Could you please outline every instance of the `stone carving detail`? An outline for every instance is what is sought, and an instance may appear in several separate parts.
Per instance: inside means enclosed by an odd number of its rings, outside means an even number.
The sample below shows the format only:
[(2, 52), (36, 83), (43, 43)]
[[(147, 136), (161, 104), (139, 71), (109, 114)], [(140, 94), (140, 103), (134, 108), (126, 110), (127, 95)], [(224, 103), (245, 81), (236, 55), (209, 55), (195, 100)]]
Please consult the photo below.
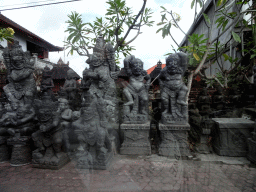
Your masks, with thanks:
[(128, 101), (124, 104), (124, 106), (123, 119), (124, 123), (129, 123), (133, 124), (144, 123), (148, 121), (148, 91), (150, 84), (150, 77), (144, 69), (143, 71), (143, 62), (139, 59), (132, 55), (127, 57), (124, 60), (124, 67), (126, 70), (126, 72), (129, 77), (129, 84), (124, 85), (125, 87), (123, 91), (124, 94)]
[(224, 96), (222, 87), (219, 85), (215, 88), (218, 90), (214, 93), (213, 97), (213, 101), (212, 104), (214, 109), (217, 110), (223, 110), (225, 106), (225, 98)]
[(62, 131), (63, 128), (60, 119), (60, 113), (57, 112), (58, 105), (58, 101), (53, 102), (48, 94), (44, 94), (41, 100), (36, 99), (35, 104), (36, 114), (40, 124), (39, 130), (32, 134), (32, 138), (34, 142), (37, 149), (33, 151), (32, 155), (33, 161), (32, 159), (33, 167), (53, 169), (58, 169), (65, 165), (69, 160), (67, 154), (63, 152), (62, 145), (63, 140)]
[(12, 49), (5, 48), (3, 54), (5, 64), (7, 68), (8, 73), (7, 78), (9, 82), (10, 83), (3, 87), (5, 93), (9, 101), (14, 102), (19, 102), (23, 104), (31, 104), (34, 96), (36, 92), (36, 85), (35, 81), (33, 77), (34, 64), (31, 60), (31, 57), (29, 52), (23, 52), (23, 51), (18, 41), (14, 40), (14, 43)]
[(162, 109), (165, 109), (162, 113), (162, 118), (161, 120), (163, 124), (173, 123), (178, 124), (186, 124), (188, 120), (188, 105), (186, 101), (187, 100), (186, 95), (188, 90), (182, 79), (186, 69), (187, 65), (187, 54), (180, 52), (173, 54), (169, 55), (166, 59), (166, 66), (160, 73), (159, 78), (159, 82), (161, 91)]

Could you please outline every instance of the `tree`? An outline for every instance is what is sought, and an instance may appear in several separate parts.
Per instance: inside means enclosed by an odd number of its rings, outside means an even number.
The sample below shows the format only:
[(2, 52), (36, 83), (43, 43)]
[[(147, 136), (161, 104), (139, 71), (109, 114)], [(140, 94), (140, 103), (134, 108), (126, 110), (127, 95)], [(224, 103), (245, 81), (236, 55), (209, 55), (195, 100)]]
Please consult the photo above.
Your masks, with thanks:
[[(250, 70), (250, 66), (246, 68), (240, 66), (243, 57), (239, 58), (235, 58), (229, 51), (234, 49), (241, 42), (242, 32), (245, 27), (255, 27), (255, 24), (251, 26), (248, 21), (244, 20), (242, 16), (255, 11), (252, 9), (255, 5), (254, 1), (246, 10), (242, 11), (243, 6), (249, 3), (249, 0), (212, 0), (214, 11), (210, 18), (205, 12), (205, 0), (192, 0), (191, 7), (195, 9), (194, 24), (198, 18), (197, 9), (198, 3), (202, 10), (199, 15), (203, 15), (203, 19), (207, 28), (207, 38), (204, 38), (204, 34), (200, 35), (196, 34), (189, 36), (182, 30), (178, 24), (179, 21), (172, 11), (167, 11), (166, 8), (162, 7), (162, 13), (163, 13), (161, 21), (158, 25), (163, 25), (165, 26), (157, 30), (157, 34), (161, 30), (163, 38), (169, 35), (174, 39), (171, 33), (171, 26), (173, 26), (180, 29), (188, 39), (190, 43), (188, 46), (181, 47), (174, 41), (179, 48), (177, 49), (187, 52), (189, 57), (189, 63), (188, 88), (188, 96), (190, 92), (193, 77), (198, 74), (206, 80), (216, 80), (222, 87), (227, 88), (232, 81), (233, 77), (237, 75), (237, 73), (241, 73), (245, 75)], [(208, 77), (206, 76), (205, 71), (209, 66), (217, 61), (220, 71), (216, 76)], [(251, 58), (256, 57), (256, 48), (255, 44), (247, 50), (245, 49), (242, 51), (246, 51), (246, 54), (251, 54)], [(230, 39), (226, 42), (222, 43), (220, 39), (229, 29), (231, 33)], [(224, 68), (224, 61), (228, 61), (232, 64), (228, 70)], [(216, 37), (213, 37), (212, 33), (216, 26), (218, 32)], [(171, 20), (166, 19), (166, 14), (171, 15)], [(238, 34), (234, 29), (238, 27), (240, 30)], [(208, 65), (203, 65), (207, 62), (211, 63)], [(249, 44), (253, 42), (250, 40)]]
[(13, 40), (13, 36), (15, 32), (14, 31), (12, 28), (0, 28), (0, 42), (4, 40), (4, 39), (10, 42)]
[[(116, 55), (116, 61), (118, 62), (119, 57), (119, 53), (122, 53), (125, 58), (129, 53), (130, 55), (130, 51), (135, 50), (132, 46), (128, 45), (132, 42), (141, 34), (140, 30), (143, 25), (152, 26), (154, 22), (149, 20), (152, 16), (151, 17), (152, 11), (148, 8), (146, 8), (146, 4), (147, 0), (143, 0), (143, 4), (140, 10), (136, 15), (132, 15), (132, 11), (131, 8), (127, 7), (124, 0), (108, 0), (109, 7), (105, 16), (105, 18), (96, 18), (96, 21), (89, 23), (83, 23), (82, 20), (81, 15), (75, 12), (72, 12), (71, 15), (68, 15), (69, 19), (66, 23), (70, 24), (65, 32), (69, 32), (69, 36), (67, 38), (66, 45), (69, 50), (68, 54), (71, 53), (71, 56), (75, 50), (79, 55), (88, 57), (89, 53), (88, 49), (91, 49), (95, 45), (97, 37), (102, 34), (106, 42), (111, 42), (114, 48)], [(137, 34), (128, 41), (127, 38), (132, 30), (136, 30)], [(128, 28), (125, 32), (124, 28), (126, 25)]]

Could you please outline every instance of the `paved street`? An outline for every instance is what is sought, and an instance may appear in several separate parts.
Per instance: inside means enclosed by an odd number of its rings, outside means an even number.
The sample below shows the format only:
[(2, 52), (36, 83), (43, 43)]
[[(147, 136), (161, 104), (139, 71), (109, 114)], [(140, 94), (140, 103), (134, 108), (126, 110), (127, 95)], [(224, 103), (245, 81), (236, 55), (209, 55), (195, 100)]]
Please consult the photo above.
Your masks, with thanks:
[(209, 192), (238, 192), (242, 191), (247, 192), (251, 191), (256, 191), (256, 168), (251, 167), (245, 158), (231, 158), (219, 157), (215, 155), (206, 155), (199, 157), (202, 159), (186, 160), (173, 160), (155, 155), (149, 156), (126, 156), (116, 155), (113, 160), (112, 164), (108, 170), (80, 170), (75, 168), (74, 162), (71, 162), (59, 170), (36, 169), (29, 165), (18, 167), (11, 167), (8, 162), (0, 164), (0, 192), (30, 192), (65, 191), (69, 192), (84, 191), (167, 191), (196, 192), (206, 191)]

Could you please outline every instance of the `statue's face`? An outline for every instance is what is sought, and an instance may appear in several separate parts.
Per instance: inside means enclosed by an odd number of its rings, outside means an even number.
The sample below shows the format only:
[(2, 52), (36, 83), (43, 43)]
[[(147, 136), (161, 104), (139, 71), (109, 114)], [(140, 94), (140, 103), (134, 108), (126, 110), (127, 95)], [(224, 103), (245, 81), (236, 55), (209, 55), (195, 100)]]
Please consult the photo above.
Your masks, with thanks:
[(22, 86), (18, 83), (14, 83), (15, 89), (18, 91), (22, 91)]
[(178, 61), (174, 59), (171, 58), (167, 63), (167, 68), (168, 72), (172, 74), (176, 74), (176, 72), (179, 68), (178, 67)]
[(7, 112), (11, 112), (12, 110), (11, 105), (8, 103), (5, 104), (5, 110), (6, 108)]
[(46, 108), (45, 109), (43, 108), (41, 109), (39, 109), (38, 118), (39, 116), (40, 121), (44, 122), (48, 121), (52, 118), (53, 114), (51, 110)]
[(22, 107), (18, 109), (16, 114), (18, 119), (22, 119), (25, 115), (26, 113), (25, 109), (23, 109)]
[(61, 102), (60, 104), (59, 102), (59, 108), (62, 112), (63, 111), (68, 108), (66, 103)]
[(11, 104), (12, 109), (15, 111), (18, 109), (19, 105), (18, 103), (14, 102)]
[(137, 62), (133, 64), (132, 69), (132, 73), (135, 75), (141, 75), (141, 73), (143, 69), (143, 63), (139, 62)]

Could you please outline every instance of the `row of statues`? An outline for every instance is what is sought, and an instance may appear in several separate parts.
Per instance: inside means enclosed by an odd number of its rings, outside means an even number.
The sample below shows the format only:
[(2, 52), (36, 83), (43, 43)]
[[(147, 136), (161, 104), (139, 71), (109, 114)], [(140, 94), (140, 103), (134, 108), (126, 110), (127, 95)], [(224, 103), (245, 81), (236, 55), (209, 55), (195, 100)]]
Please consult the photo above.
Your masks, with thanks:
[[(20, 45), (15, 40), (12, 50), (6, 48), (3, 55), (8, 71), (7, 77), (9, 83), (3, 88), (8, 101), (4, 107), (0, 105), (1, 116), (0, 123), (0, 154), (6, 151), (6, 146), (12, 146), (11, 159), (11, 164), (18, 165), (29, 163), (31, 159), (34, 167), (58, 169), (67, 163), (72, 158), (76, 160), (78, 167), (85, 168), (105, 169), (111, 160), (114, 152), (118, 147), (120, 141), (119, 136), (119, 123), (130, 125), (134, 127), (138, 127), (149, 123), (148, 108), (148, 91), (151, 81), (150, 77), (143, 68), (143, 62), (139, 59), (132, 55), (124, 58), (124, 66), (126, 73), (129, 77), (129, 83), (124, 83), (123, 94), (127, 101), (123, 104), (122, 120), (119, 119), (118, 101), (115, 80), (119, 76), (114, 57), (115, 53), (111, 43), (106, 43), (101, 35), (97, 40), (93, 52), (86, 61), (90, 68), (84, 70), (80, 89), (82, 90), (81, 101), (81, 109), (72, 111), (69, 105), (71, 101), (76, 99), (77, 83), (72, 77), (72, 71), (68, 71), (68, 77), (62, 89), (63, 95), (56, 99), (52, 91), (53, 85), (49, 68), (45, 68), (41, 85), (41, 93), (37, 95), (35, 82), (33, 78), (33, 61), (28, 52), (23, 52)], [(183, 81), (183, 77), (187, 64), (187, 56), (183, 53), (169, 55), (166, 61), (167, 67), (160, 72), (159, 79), (161, 90), (161, 97), (164, 109), (161, 122), (165, 124), (186, 124), (188, 120), (187, 89)], [(128, 131), (125, 137), (132, 133)]]

